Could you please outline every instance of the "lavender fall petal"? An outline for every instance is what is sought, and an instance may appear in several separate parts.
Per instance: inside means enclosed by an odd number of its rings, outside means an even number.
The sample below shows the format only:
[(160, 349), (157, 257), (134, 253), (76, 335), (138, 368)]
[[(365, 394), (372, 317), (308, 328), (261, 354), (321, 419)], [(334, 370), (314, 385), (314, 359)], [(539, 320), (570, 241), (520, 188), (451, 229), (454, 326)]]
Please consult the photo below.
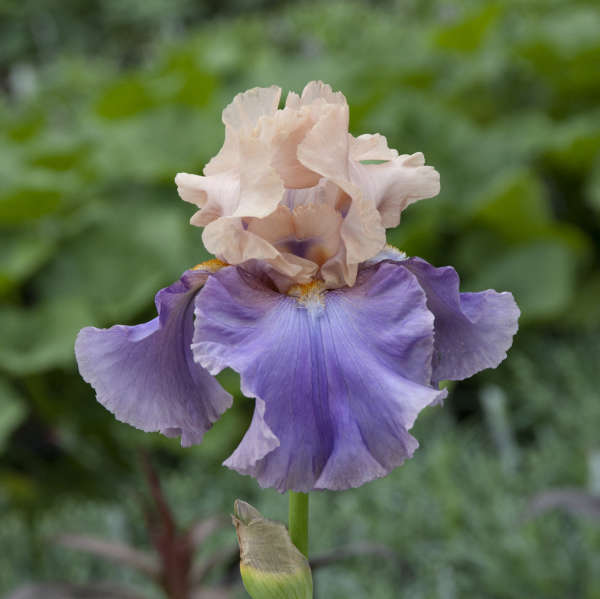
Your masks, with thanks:
[(116, 325), (108, 329), (88, 327), (81, 330), (76, 340), (75, 351), (81, 376), (95, 388), (98, 401), (120, 420), (145, 431), (159, 431), (169, 436), (180, 436), (183, 447), (200, 443), (204, 434), (226, 409), (231, 406), (232, 398), (206, 370), (193, 361), (190, 346), (193, 330), (193, 298), (209, 276), (207, 272), (190, 270), (184, 273), (180, 280), (157, 293), (155, 300), (159, 316), (149, 322), (135, 326)]
[(398, 262), (416, 276), (427, 297), (427, 305), (435, 317), (435, 350), (433, 358), (433, 381), (465, 379), (486, 368), (496, 368), (506, 357), (506, 353), (518, 328), (518, 320), (520, 312), (511, 293), (490, 290), (474, 293), (459, 293), (459, 276), (451, 266), (436, 268), (419, 258), (411, 258)]
[(212, 276), (196, 299), (196, 324), (192, 348), (195, 359), (213, 374), (229, 366), (240, 373), (243, 393), (257, 399), (254, 419), (243, 441), (224, 465), (256, 478), (262, 486), (284, 490), (347, 489), (385, 475), (412, 455), (419, 443), (408, 433), (421, 409), (446, 395), (430, 387), (433, 346), (433, 316), (426, 307), (425, 296), (414, 275), (397, 264), (385, 263), (362, 270), (355, 287), (329, 291), (321, 296), (308, 294), (301, 300), (272, 291), (251, 275), (233, 267), (224, 269)]

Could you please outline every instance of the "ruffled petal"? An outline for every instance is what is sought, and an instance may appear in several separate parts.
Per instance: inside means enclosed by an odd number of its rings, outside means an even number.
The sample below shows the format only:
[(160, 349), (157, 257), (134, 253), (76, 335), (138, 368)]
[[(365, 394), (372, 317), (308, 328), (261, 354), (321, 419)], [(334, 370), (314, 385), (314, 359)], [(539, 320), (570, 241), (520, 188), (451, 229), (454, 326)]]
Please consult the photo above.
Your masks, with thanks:
[(282, 253), (268, 241), (248, 229), (242, 218), (224, 217), (216, 220), (205, 227), (202, 237), (206, 249), (220, 258), (230, 264), (240, 264), (252, 261), (262, 261), (286, 277), (298, 282), (308, 282), (316, 272), (317, 264), (289, 253)]
[(285, 190), (281, 179), (272, 165), (269, 157), (260, 141), (255, 138), (240, 139), (238, 145), (243, 158), (237, 172), (225, 171), (207, 176), (202, 176), (185, 173), (178, 173), (175, 179), (180, 197), (185, 201), (195, 204), (201, 209), (191, 217), (191, 224), (198, 226), (205, 226), (221, 217), (266, 217), (274, 211), (282, 199)]
[(265, 403), (261, 398), (256, 398), (254, 414), (250, 425), (245, 435), (242, 443), (237, 447), (229, 458), (223, 463), (229, 468), (244, 474), (252, 474), (256, 464), (280, 445), (279, 441), (264, 420), (265, 408)]
[[(344, 191), (351, 199), (347, 208), (341, 230), (341, 236), (345, 245), (345, 257), (348, 263), (357, 264), (375, 255), (385, 244), (385, 230), (381, 223), (381, 219), (376, 206), (351, 179), (350, 170), (351, 165), (362, 166), (349, 161), (348, 106), (344, 104), (332, 104), (323, 109), (323, 116), (298, 146), (298, 158), (302, 164), (332, 181)], [(352, 285), (354, 280), (346, 280), (346, 285)]]
[(223, 121), (227, 127), (237, 133), (238, 139), (240, 160), (237, 166), (239, 170), (240, 191), (239, 202), (234, 212), (223, 214), (227, 216), (244, 217), (263, 217), (275, 210), (283, 195), (284, 187), (280, 177), (272, 165), (267, 141), (260, 139), (257, 129), (261, 118), (275, 116), (282, 90), (274, 85), (268, 88), (254, 88), (236, 96), (233, 101), (223, 112)]
[(196, 226), (205, 226), (222, 216), (233, 214), (239, 204), (240, 188), (239, 178), (229, 173), (223, 173), (211, 176), (202, 176), (185, 173), (178, 173), (175, 178), (178, 192), (181, 198), (185, 201), (194, 204), (201, 209), (190, 218), (190, 223)]
[[(398, 225), (402, 211), (413, 202), (439, 193), (439, 175), (431, 166), (425, 166), (422, 153), (398, 156), (381, 134), (366, 134), (355, 138), (348, 132), (349, 108), (344, 96), (319, 80), (306, 85), (301, 95), (290, 93), (282, 110), (277, 109), (281, 91), (278, 87), (255, 88), (237, 96), (222, 114), (226, 128), (224, 145), (220, 153), (204, 168), (205, 177), (181, 173), (175, 178), (181, 198), (201, 208), (189, 222), (206, 228), (203, 239), (209, 251), (235, 265), (262, 260), (278, 280), (278, 289), (287, 278), (291, 284), (304, 283), (315, 274), (331, 289), (354, 285), (360, 265), (381, 251), (386, 241), (385, 228)], [(293, 213), (282, 219), (283, 208)], [(302, 205), (319, 203), (312, 210)], [(363, 164), (373, 161), (385, 164)]]
[(412, 155), (402, 155), (388, 162), (381, 164), (355, 164), (352, 173), (353, 182), (363, 190), (370, 198), (380, 213), (383, 226), (387, 228), (396, 227), (400, 221), (401, 212), (409, 205), (419, 200), (436, 196), (440, 190), (440, 179), (439, 174), (432, 166), (425, 166), (424, 155), (419, 152)]
[[(225, 142), (220, 152), (204, 167), (204, 172), (208, 179), (200, 183), (208, 193), (208, 199), (211, 209), (207, 205), (202, 216), (194, 215), (192, 223), (202, 226), (209, 222), (213, 215), (243, 217), (263, 217), (271, 213), (281, 200), (284, 189), (283, 183), (278, 173), (271, 163), (270, 140), (261, 138), (260, 131), (262, 121), (276, 115), (281, 91), (279, 87), (273, 86), (268, 88), (254, 88), (236, 96), (223, 112), (223, 121), (226, 125)], [(212, 179), (218, 175), (229, 177), (230, 181)], [(217, 189), (223, 182), (227, 188), (226, 193)], [(237, 189), (229, 192), (237, 185)]]
[(224, 110), (222, 114), (223, 123), (235, 131), (247, 133), (252, 131), (261, 117), (273, 115), (277, 110), (281, 94), (281, 88), (274, 86), (266, 88), (256, 87), (236, 95), (233, 100)]
[(320, 81), (310, 81), (304, 88), (301, 96), (293, 92), (289, 93), (286, 99), (286, 107), (295, 108), (297, 109), (306, 106), (325, 103), (330, 104), (338, 104), (343, 105), (347, 104), (346, 99), (342, 92), (333, 92), (331, 86)]
[(315, 120), (309, 111), (298, 111), (286, 108), (275, 114), (273, 118), (263, 120), (261, 130), (261, 136), (266, 139), (266, 144), (271, 156), (271, 164), (281, 178), (286, 188), (291, 189), (299, 189), (313, 187), (319, 182), (320, 175), (306, 168), (297, 158), (297, 146), (302, 141), (309, 130), (313, 127)]
[(215, 156), (210, 159), (203, 169), (204, 175), (209, 176), (215, 175), (226, 172), (233, 172), (237, 171), (237, 167), (240, 158), (238, 133), (230, 128), (226, 126), (223, 146)]
[(291, 210), (285, 205), (279, 206), (275, 212), (263, 219), (249, 219), (247, 229), (250, 232), (267, 241), (283, 254), (292, 254), (300, 258), (308, 260), (319, 266), (336, 253), (340, 244), (340, 228), (342, 221), (342, 216), (331, 203), (323, 201), (315, 201), (302, 204)]
[(348, 128), (349, 118), (349, 109), (347, 105), (333, 104), (321, 108), (321, 118), (307, 134), (298, 147), (298, 160), (308, 168), (333, 181), (348, 193), (344, 186), (349, 186), (348, 162), (349, 150)]
[(156, 305), (159, 316), (147, 323), (135, 326), (116, 325), (108, 329), (88, 327), (81, 330), (74, 346), (80, 374), (96, 391), (98, 401), (120, 420), (145, 431), (159, 431), (169, 436), (181, 436), (182, 445), (187, 446), (201, 442), (203, 435), (232, 403), (232, 398), (206, 370), (193, 361), (190, 347), (193, 331), (193, 299), (208, 277), (209, 271), (189, 270), (174, 284), (158, 292), (156, 296)]
[(253, 136), (240, 139), (240, 151), (241, 159), (239, 167), (240, 171), (240, 198), (238, 206), (231, 216), (239, 217), (265, 217), (274, 211), (282, 199), (285, 189), (280, 176), (272, 164), (270, 151), (267, 144)]
[(363, 134), (357, 137), (350, 136), (350, 159), (355, 161), (370, 160), (391, 160), (399, 156), (396, 149), (390, 149), (387, 144), (387, 140), (382, 134), (376, 134)]
[(506, 353), (512, 344), (513, 337), (517, 331), (520, 312), (511, 293), (488, 290), (476, 293), (459, 293), (459, 276), (451, 266), (436, 268), (419, 258), (409, 258), (398, 263), (416, 276), (427, 297), (427, 306), (435, 317), (435, 350), (433, 358), (433, 372), (432, 379), (436, 383), (442, 380), (463, 380), (484, 369), (497, 367), (506, 357)]
[(345, 246), (341, 245), (337, 253), (331, 258), (321, 267), (320, 274), (326, 287), (333, 289), (353, 284), (356, 280), (359, 265), (355, 263), (349, 263)]
[(271, 115), (276, 112), (282, 90), (274, 85), (268, 88), (254, 88), (235, 96), (234, 100), (225, 108), (222, 114), (222, 119), (225, 126), (225, 134), (224, 145), (216, 156), (211, 159), (204, 169), (204, 174), (208, 176), (228, 171), (236, 171), (240, 160), (240, 150), (239, 143), (240, 137), (249, 135), (256, 126), (261, 117)]
[(355, 286), (319, 294), (316, 288), (298, 298), (275, 293), (245, 271), (233, 267), (218, 271), (196, 298), (197, 323), (192, 348), (195, 359), (213, 374), (229, 366), (240, 373), (243, 394), (257, 398), (255, 416), (248, 432), (226, 465), (256, 478), (262, 486), (301, 491), (351, 488), (385, 475), (412, 455), (418, 444), (408, 432), (421, 409), (446, 395), (430, 387), (433, 344), (433, 316), (426, 307), (426, 298), (415, 277), (397, 264), (383, 263), (362, 271)]

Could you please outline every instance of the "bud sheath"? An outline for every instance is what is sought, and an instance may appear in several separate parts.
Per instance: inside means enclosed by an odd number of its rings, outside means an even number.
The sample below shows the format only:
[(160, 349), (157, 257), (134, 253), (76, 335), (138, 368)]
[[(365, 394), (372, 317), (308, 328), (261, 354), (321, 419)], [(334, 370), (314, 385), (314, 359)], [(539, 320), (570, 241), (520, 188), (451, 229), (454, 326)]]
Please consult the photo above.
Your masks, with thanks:
[(306, 558), (291, 541), (286, 527), (281, 523), (266, 519), (252, 506), (240, 500), (235, 500), (233, 522), (236, 528), (240, 550), (240, 570), (245, 588), (253, 599), (312, 599), (313, 595), (312, 575)]

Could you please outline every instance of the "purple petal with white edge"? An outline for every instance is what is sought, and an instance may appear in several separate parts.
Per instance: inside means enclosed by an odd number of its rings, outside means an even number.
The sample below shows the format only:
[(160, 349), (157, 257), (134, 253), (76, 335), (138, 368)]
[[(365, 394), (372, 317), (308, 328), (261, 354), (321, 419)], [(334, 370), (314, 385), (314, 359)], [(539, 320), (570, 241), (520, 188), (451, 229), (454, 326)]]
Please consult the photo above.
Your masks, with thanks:
[(195, 359), (214, 374), (229, 366), (240, 373), (243, 393), (257, 399), (253, 422), (238, 448), (224, 465), (256, 478), (261, 486), (306, 492), (315, 489), (339, 490), (357, 486), (385, 475), (413, 454), (419, 443), (408, 433), (421, 409), (446, 395), (430, 387), (433, 344), (433, 316), (426, 307), (426, 298), (415, 277), (403, 267), (387, 262), (362, 270), (355, 286), (296, 298), (275, 292), (241, 269), (226, 268), (213, 275), (196, 299), (196, 323), (192, 349)]
[(96, 391), (98, 401), (120, 420), (147, 432), (159, 431), (170, 437), (181, 436), (182, 447), (200, 443), (204, 434), (226, 409), (231, 406), (232, 398), (209, 373), (193, 360), (190, 348), (193, 331), (193, 299), (210, 274), (207, 270), (187, 270), (180, 280), (157, 293), (155, 301), (159, 316), (149, 322), (135, 326), (116, 325), (108, 329), (88, 327), (81, 330), (74, 346), (80, 374)]
[(437, 268), (417, 257), (403, 260), (398, 263), (416, 276), (427, 297), (427, 305), (435, 317), (435, 349), (433, 359), (433, 375), (432, 380), (436, 383), (442, 380), (463, 380), (484, 369), (497, 367), (506, 357), (506, 353), (512, 344), (513, 337), (517, 331), (520, 311), (511, 293), (490, 290), (474, 293), (459, 293), (460, 279), (454, 268), (449, 266)]

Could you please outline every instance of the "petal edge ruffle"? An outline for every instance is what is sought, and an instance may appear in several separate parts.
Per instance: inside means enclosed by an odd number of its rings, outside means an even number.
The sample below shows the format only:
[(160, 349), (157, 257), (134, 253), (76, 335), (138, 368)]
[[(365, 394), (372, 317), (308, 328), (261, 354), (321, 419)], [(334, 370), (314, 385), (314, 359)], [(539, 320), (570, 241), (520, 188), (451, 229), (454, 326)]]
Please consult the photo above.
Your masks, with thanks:
[(427, 305), (435, 317), (435, 350), (433, 358), (433, 383), (443, 380), (461, 380), (467, 378), (484, 369), (497, 367), (506, 357), (514, 336), (518, 329), (518, 320), (520, 311), (511, 293), (489, 290), (473, 293), (459, 293), (460, 280), (457, 272), (450, 266), (436, 268), (420, 258), (403, 259), (400, 264), (416, 276), (427, 297)]
[(322, 298), (299, 300), (273, 292), (241, 269), (227, 268), (213, 276), (196, 299), (197, 324), (192, 347), (195, 359), (214, 373), (228, 366), (241, 373), (243, 394), (258, 398), (252, 426), (226, 465), (256, 478), (260, 485), (284, 490), (343, 489), (357, 486), (386, 474), (411, 456), (418, 444), (408, 432), (420, 410), (442, 398), (446, 393), (430, 387), (433, 340), (433, 317), (425, 305), (425, 297), (413, 274), (397, 265), (386, 263), (362, 271), (355, 287), (331, 291)]
[(108, 329), (88, 327), (81, 330), (76, 340), (75, 351), (80, 373), (83, 379), (95, 388), (98, 401), (120, 420), (148, 432), (160, 431), (169, 436), (181, 436), (182, 447), (200, 443), (204, 434), (227, 408), (231, 406), (232, 398), (207, 371), (194, 362), (189, 348), (193, 331), (193, 299), (210, 274), (206, 271), (189, 270), (185, 272), (179, 281), (157, 293), (156, 303), (159, 316), (149, 322), (135, 326), (116, 325)]

